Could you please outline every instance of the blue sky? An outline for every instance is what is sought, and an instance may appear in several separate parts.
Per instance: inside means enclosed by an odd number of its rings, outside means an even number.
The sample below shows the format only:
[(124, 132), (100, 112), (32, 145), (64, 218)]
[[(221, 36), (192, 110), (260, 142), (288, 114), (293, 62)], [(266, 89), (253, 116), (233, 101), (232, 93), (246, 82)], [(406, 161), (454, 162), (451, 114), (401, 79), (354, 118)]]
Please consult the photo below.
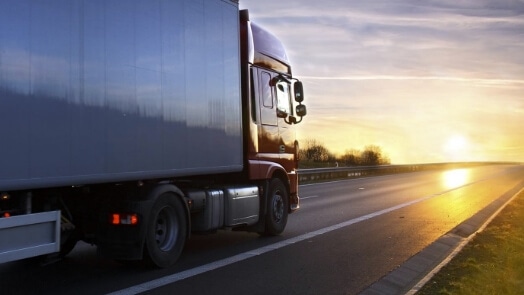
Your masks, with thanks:
[(293, 65), (294, 74), (304, 81), (308, 114), (297, 135), (302, 141), (313, 139), (320, 141), (333, 152), (340, 154), (349, 149), (361, 149), (371, 144), (380, 146), (395, 164), (452, 161), (524, 161), (524, 0), (482, 0), (426, 1), (406, 0), (398, 1), (376, 0), (358, 1), (336, 0), (291, 0), (287, 1), (265, 0), (240, 0), (240, 7), (250, 9), (251, 19), (274, 33), (284, 42)]

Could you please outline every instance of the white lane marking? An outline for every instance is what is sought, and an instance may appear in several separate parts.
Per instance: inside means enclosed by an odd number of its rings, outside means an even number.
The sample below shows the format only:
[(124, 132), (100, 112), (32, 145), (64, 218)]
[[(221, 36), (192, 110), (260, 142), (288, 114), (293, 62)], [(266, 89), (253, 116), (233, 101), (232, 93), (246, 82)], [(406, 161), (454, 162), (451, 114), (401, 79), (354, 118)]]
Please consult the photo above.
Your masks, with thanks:
[(300, 200), (304, 200), (313, 198), (317, 198), (321, 196), (315, 195), (311, 196), (303, 197), (300, 197)]
[(227, 258), (213, 262), (191, 269), (170, 275), (147, 282), (111, 293), (108, 295), (126, 295), (142, 293), (195, 276), (210, 271), (235, 263), (293, 244), (333, 231), (388, 213), (429, 199), (442, 194), (431, 195), (414, 200), (356, 218), (292, 238), (273, 244), (249, 251)]

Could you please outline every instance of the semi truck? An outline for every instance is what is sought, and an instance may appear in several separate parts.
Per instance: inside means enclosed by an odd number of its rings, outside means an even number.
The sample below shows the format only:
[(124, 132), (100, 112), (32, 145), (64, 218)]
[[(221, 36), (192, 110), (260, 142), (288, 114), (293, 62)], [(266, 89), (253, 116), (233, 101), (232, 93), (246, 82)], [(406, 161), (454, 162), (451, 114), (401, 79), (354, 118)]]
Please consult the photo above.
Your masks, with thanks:
[(256, 232), (262, 235), (279, 235), (284, 231), (289, 214), (299, 208), (297, 165), (299, 146), (294, 128), (307, 114), (302, 83), (295, 77), (284, 46), (274, 35), (251, 21), (247, 10), (240, 10), (238, 0), (2, 0), (0, 4), (0, 263), (45, 255), (66, 256), (79, 240), (95, 245), (99, 255), (120, 261), (142, 261), (155, 267), (168, 267), (176, 263), (190, 235), (226, 229)]

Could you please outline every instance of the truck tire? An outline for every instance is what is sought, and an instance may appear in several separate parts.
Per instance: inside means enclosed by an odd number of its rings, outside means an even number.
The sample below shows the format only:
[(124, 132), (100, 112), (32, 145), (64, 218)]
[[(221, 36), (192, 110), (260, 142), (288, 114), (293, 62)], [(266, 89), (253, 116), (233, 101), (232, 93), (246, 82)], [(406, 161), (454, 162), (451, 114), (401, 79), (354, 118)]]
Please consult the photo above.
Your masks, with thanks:
[(287, 224), (289, 201), (289, 195), (287, 190), (285, 186), (279, 178), (275, 178), (270, 181), (267, 193), (267, 209), (266, 222), (264, 234), (267, 235), (273, 236), (281, 234), (284, 230)]
[(187, 233), (187, 218), (184, 207), (179, 197), (172, 193), (164, 193), (157, 198), (151, 210), (146, 230), (145, 246), (144, 249), (145, 253), (144, 257), (147, 264), (161, 268), (164, 268), (175, 264), (183, 249), (186, 241)]

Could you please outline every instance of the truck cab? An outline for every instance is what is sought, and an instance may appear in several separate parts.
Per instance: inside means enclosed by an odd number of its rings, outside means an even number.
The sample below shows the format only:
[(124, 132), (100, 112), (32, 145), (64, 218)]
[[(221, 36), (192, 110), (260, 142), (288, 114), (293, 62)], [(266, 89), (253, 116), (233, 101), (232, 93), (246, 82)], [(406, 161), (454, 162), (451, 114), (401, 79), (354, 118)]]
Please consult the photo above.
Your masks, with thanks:
[(297, 79), (293, 77), (291, 65), (283, 44), (272, 34), (249, 20), (248, 10), (240, 11), (241, 44), (242, 46), (241, 55), (243, 70), (248, 73), (243, 74), (244, 103), (250, 111), (249, 116), (244, 123), (245, 129), (250, 133), (244, 136), (247, 141), (248, 156), (251, 179), (271, 179), (273, 174), (283, 170), (288, 175), (281, 175), (281, 179), (289, 179), (285, 184), (289, 192), (289, 202), (286, 206), (291, 213), (299, 208), (298, 185), (298, 178), (297, 174), (299, 145), (296, 139), (295, 125), (301, 122), (306, 113), (306, 107), (302, 104), (304, 95), (302, 83)]

